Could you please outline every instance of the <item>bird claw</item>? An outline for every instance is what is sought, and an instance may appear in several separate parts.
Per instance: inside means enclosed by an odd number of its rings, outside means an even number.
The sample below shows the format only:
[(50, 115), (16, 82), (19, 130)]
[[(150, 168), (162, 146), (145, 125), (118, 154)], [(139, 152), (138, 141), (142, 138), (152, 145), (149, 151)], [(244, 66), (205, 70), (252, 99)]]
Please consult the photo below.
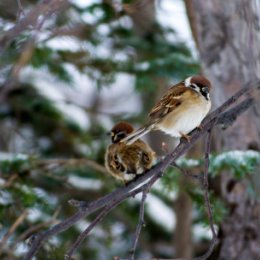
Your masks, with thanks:
[(201, 123), (198, 127), (197, 125), (197, 129), (202, 130), (203, 130), (203, 125)]
[(189, 144), (191, 141), (191, 137), (190, 136), (186, 134), (180, 133), (181, 137), (182, 138), (188, 142)]

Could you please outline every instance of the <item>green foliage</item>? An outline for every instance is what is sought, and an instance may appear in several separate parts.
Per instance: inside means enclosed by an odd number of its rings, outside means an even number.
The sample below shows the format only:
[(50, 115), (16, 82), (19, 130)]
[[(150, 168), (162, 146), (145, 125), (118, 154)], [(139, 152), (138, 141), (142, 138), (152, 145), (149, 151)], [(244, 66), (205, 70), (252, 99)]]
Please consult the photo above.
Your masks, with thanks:
[[(194, 188), (188, 190), (190, 196), (191, 196), (192, 200), (194, 203), (194, 207), (196, 214), (194, 221), (195, 224), (201, 223), (206, 226), (209, 226), (209, 221), (205, 206), (204, 199), (204, 192), (201, 187), (197, 188), (196, 186), (196, 188), (192, 187)], [(214, 224), (219, 225), (220, 225), (224, 218), (227, 214), (228, 210), (224, 202), (219, 198), (212, 192), (210, 192), (209, 196), (210, 204), (211, 202), (213, 220)]]
[(259, 152), (255, 151), (249, 151), (251, 150), (247, 151), (233, 151), (225, 152), (219, 155), (213, 156), (211, 158), (210, 170), (214, 175), (219, 173), (227, 169), (231, 170), (236, 177), (240, 179), (253, 172), (257, 165), (259, 166), (260, 162), (260, 156)]
[[(210, 156), (209, 174), (209, 178), (213, 178), (222, 173), (223, 172), (231, 172), (236, 179), (246, 178), (255, 171), (260, 164), (260, 152), (249, 150), (247, 151), (230, 151)], [(172, 191), (178, 192), (181, 189), (185, 189), (190, 195), (196, 207), (197, 216), (194, 223), (202, 222), (208, 226), (208, 218), (205, 211), (204, 198), (204, 192), (201, 186), (194, 186), (194, 184), (187, 184), (185, 187), (180, 181), (181, 174), (179, 170), (175, 168), (169, 168), (162, 179), (163, 186), (166, 190), (160, 191), (165, 195)], [(223, 201), (212, 192), (210, 194), (210, 201), (212, 205), (214, 223), (220, 224), (224, 217), (227, 215), (228, 211)], [(203, 159), (180, 158), (176, 163), (184, 170), (191, 173), (195, 168), (199, 168), (199, 176), (203, 176)], [(252, 184), (248, 187), (248, 191), (251, 196), (255, 196)]]
[[(181, 80), (187, 76), (200, 72), (200, 66), (185, 43), (168, 39), (175, 34), (173, 29), (162, 25), (155, 21), (151, 29), (143, 36), (138, 35), (121, 4), (131, 4), (131, 0), (117, 1), (118, 9), (109, 3), (112, 1), (86, 1), (86, 6), (78, 6), (74, 0), (67, 9), (49, 17), (41, 30), (34, 30), (29, 26), (27, 30), (13, 39), (1, 55), (0, 64), (0, 78), (1, 90), (12, 83), (10, 90), (0, 104), (0, 151), (0, 204), (0, 236), (3, 236), (25, 210), (31, 213), (14, 232), (6, 247), (10, 251), (9, 245), (16, 242), (21, 246), (25, 246), (25, 241), (21, 242), (17, 240), (27, 230), (50, 220), (60, 206), (58, 219), (66, 219), (76, 211), (66, 202), (71, 198), (92, 201), (122, 185), (87, 164), (77, 161), (71, 164), (70, 159), (83, 159), (92, 160), (100, 166), (104, 166), (104, 152), (108, 142), (106, 134), (110, 125), (124, 118), (134, 123), (146, 117), (145, 112), (133, 117), (126, 112), (109, 115), (109, 111), (101, 111), (103, 103), (108, 102), (98, 95), (106, 87), (110, 87), (121, 73), (135, 79), (134, 84), (136, 95), (144, 97), (144, 110), (154, 104), (160, 79), (164, 79), (166, 84)], [(131, 246), (131, 239), (138, 221), (139, 203), (130, 200), (116, 208), (93, 232), (78, 251), (78, 259), (93, 259), (106, 260), (120, 254), (124, 256)], [(160, 187), (153, 188), (151, 193), (170, 209), (176, 196), (181, 189), (186, 189), (196, 203), (194, 210), (196, 214), (195, 223), (207, 223), (203, 205), (202, 190), (191, 185), (184, 187), (180, 185), (180, 172), (174, 168), (169, 168), (161, 180)], [(224, 170), (232, 171), (236, 177), (241, 178), (253, 171), (259, 161), (259, 155), (251, 152), (233, 156), (227, 153), (211, 156), (210, 176), (214, 177)], [(87, 224), (83, 222), (50, 240), (39, 252), (36, 259), (62, 259), (67, 249)], [(147, 244), (156, 252), (157, 243), (165, 242), (171, 245), (172, 231), (155, 221), (150, 214), (146, 212), (146, 228), (141, 240), (145, 248)], [(59, 102), (65, 105), (67, 96), (70, 102), (85, 112), (90, 125), (84, 129), (73, 117), (69, 117), (60, 109)], [(83, 87), (87, 96), (92, 90), (87, 82), (85, 87), (80, 80), (85, 76), (95, 88), (96, 100), (92, 100), (85, 107), (84, 98), (77, 100), (78, 95), (73, 95)], [(216, 224), (220, 222), (226, 210), (221, 200), (212, 192), (211, 196)], [(0, 28), (4, 31), (18, 23), (15, 12), (11, 15), (0, 10)], [(31, 50), (32, 57), (23, 64), (20, 59), (27, 44), (36, 32), (37, 39)], [(179, 166), (189, 169), (202, 166), (202, 160), (184, 159), (178, 161)], [(62, 93), (65, 100), (58, 101), (46, 95), (41, 81), (48, 82), (49, 94)], [(34, 7), (37, 1), (23, 1), (25, 15)], [(20, 61), (23, 65), (16, 78), (12, 78), (13, 70)], [(9, 260), (4, 250), (0, 254), (0, 259)], [(21, 259), (18, 250), (11, 259)], [(109, 103), (111, 107), (117, 104), (119, 97)], [(152, 253), (147, 249), (139, 249), (141, 253)], [(16, 5), (16, 1), (9, 1), (8, 6)], [(90, 216), (86, 221), (92, 221), (95, 216)], [(77, 185), (72, 182), (73, 178), (77, 180)], [(37, 232), (49, 227), (43, 226)], [(33, 217), (33, 212), (40, 213)], [(65, 95), (66, 89), (71, 91)], [(119, 82), (124, 85), (129, 82)]]
[(0, 170), (2, 174), (8, 174), (13, 172), (17, 172), (21, 173), (29, 170), (30, 168), (30, 164), (29, 164), (27, 159), (23, 158), (24, 159), (19, 158), (19, 156), (15, 157), (11, 160), (6, 160), (0, 161)]

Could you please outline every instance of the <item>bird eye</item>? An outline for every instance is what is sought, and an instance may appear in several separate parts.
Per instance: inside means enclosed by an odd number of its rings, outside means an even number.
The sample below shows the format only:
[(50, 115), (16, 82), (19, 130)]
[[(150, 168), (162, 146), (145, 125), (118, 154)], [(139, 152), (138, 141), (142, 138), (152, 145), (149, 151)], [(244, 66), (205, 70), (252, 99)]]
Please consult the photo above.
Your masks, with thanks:
[(120, 132), (116, 134), (117, 139), (121, 139), (120, 140), (126, 137), (127, 136), (125, 132)]
[(195, 84), (191, 84), (190, 87), (194, 89), (198, 88), (197, 87)]

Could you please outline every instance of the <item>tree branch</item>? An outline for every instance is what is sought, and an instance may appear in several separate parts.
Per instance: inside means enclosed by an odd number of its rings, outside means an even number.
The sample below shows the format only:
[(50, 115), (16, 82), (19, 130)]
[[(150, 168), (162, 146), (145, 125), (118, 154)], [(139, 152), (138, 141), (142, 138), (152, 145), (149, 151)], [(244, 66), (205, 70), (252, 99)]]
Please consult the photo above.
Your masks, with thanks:
[(0, 242), (0, 253), (4, 247), (6, 243), (10, 237), (15, 231), (18, 228), (19, 224), (20, 226), (28, 214), (28, 212), (26, 209), (16, 220), (7, 232), (3, 237), (1, 241)]
[(84, 231), (80, 234), (76, 240), (72, 245), (65, 256), (65, 260), (70, 260), (73, 258), (71, 258), (73, 254), (77, 249), (83, 241), (88, 235), (93, 228), (100, 222), (101, 222), (108, 213), (120, 203), (120, 201), (116, 201), (116, 202), (107, 205), (98, 215)]
[[(16, 37), (22, 33), (25, 30), (29, 28), (32, 29), (38, 24), (38, 18), (41, 16), (46, 18), (47, 17), (51, 16), (51, 15), (64, 9), (68, 6), (68, 2), (65, 0), (43, 0), (34, 7), (34, 8), (30, 10), (26, 16), (25, 16), (9, 30), (0, 38), (0, 53), (2, 53), (10, 42)], [(21, 5), (19, 5), (19, 10), (21, 11)], [(21, 2), (19, 1), (18, 1), (18, 5)]]
[(206, 141), (205, 154), (205, 163), (204, 168), (205, 166), (204, 173), (204, 183), (203, 181), (204, 196), (205, 204), (207, 208), (207, 212), (209, 220), (209, 222), (213, 237), (213, 239), (217, 239), (216, 230), (215, 232), (213, 221), (212, 209), (210, 204), (208, 190), (208, 177), (209, 161), (210, 147), (212, 132), (213, 131), (209, 130)]
[[(79, 220), (93, 213), (99, 209), (106, 207), (108, 204), (113, 205), (113, 203), (121, 203), (126, 199), (144, 191), (148, 182), (153, 183), (158, 180), (167, 168), (177, 159), (190, 149), (197, 140), (206, 134), (209, 130), (218, 125), (228, 122), (229, 126), (234, 120), (226, 120), (230, 118), (236, 118), (249, 108), (254, 103), (253, 92), (260, 90), (260, 80), (248, 83), (243, 89), (242, 89), (235, 94), (222, 105), (205, 118), (203, 122), (203, 129), (195, 129), (190, 135), (191, 139), (189, 143), (185, 141), (181, 141), (177, 147), (160, 162), (144, 175), (141, 176), (136, 180), (125, 187), (122, 187), (110, 193), (95, 201), (88, 203), (83, 201), (79, 201), (74, 205), (78, 207), (78, 209), (75, 214), (44, 232), (37, 234), (31, 242), (31, 246), (24, 258), (24, 260), (30, 260), (37, 252), (45, 240), (54, 235), (66, 230), (73, 225)], [(245, 100), (235, 105), (241, 97), (246, 97)], [(211, 247), (214, 248), (215, 244), (214, 239)], [(228, 110), (226, 110), (232, 106), (234, 107)], [(201, 260), (200, 258), (195, 260)]]
[(142, 197), (140, 206), (139, 221), (136, 229), (135, 236), (134, 236), (132, 249), (130, 250), (130, 254), (129, 258), (132, 260), (134, 260), (136, 248), (138, 243), (138, 241), (141, 231), (142, 227), (146, 226), (145, 225), (144, 218), (144, 207), (147, 196), (153, 184), (157, 179), (158, 178), (152, 178), (146, 185), (142, 192)]
[[(49, 19), (49, 17), (55, 13), (64, 9), (68, 6), (67, 0), (43, 0), (29, 11), (28, 14), (21, 19), (9, 30), (3, 34), (0, 38), (0, 56), (2, 52), (3, 53), (12, 40), (13, 40), (24, 31), (30, 28), (30, 30), (34, 30), (34, 32), (28, 41), (24, 45), (21, 51), (20, 56), (16, 63), (12, 66), (10, 75), (4, 83), (0, 87), (0, 102), (3, 102), (10, 91), (16, 88), (16, 84), (14, 84), (18, 77), (18, 75), (23, 66), (26, 65), (31, 58), (33, 51), (34, 45), (36, 40), (37, 32), (40, 31), (45, 21)], [(20, 13), (21, 11), (21, 5), (19, 0), (18, 1), (18, 7)]]
[(66, 165), (66, 166), (71, 165), (83, 165), (91, 168), (96, 171), (97, 171), (106, 175), (108, 175), (106, 168), (95, 161), (92, 160), (87, 158), (74, 158), (70, 159), (51, 159), (41, 160), (35, 164), (40, 167), (44, 166), (45, 168), (46, 166), (48, 167), (51, 165), (57, 165), (58, 167)]

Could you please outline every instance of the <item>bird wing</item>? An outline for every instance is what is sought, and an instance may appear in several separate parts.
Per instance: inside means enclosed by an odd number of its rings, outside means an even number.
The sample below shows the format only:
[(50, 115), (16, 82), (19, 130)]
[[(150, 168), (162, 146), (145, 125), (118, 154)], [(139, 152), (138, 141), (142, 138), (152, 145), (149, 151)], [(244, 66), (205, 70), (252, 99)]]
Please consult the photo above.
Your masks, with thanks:
[(183, 93), (188, 90), (187, 89), (184, 85), (182, 81), (176, 85), (172, 86), (167, 92), (155, 106), (154, 106), (149, 114), (149, 116), (152, 122), (160, 120), (160, 118), (165, 116), (166, 115), (171, 112), (183, 102)]
[(120, 158), (118, 156), (118, 146), (113, 144), (109, 146), (107, 154), (107, 164), (108, 168), (114, 172), (124, 172), (125, 170), (125, 166), (120, 162)]

